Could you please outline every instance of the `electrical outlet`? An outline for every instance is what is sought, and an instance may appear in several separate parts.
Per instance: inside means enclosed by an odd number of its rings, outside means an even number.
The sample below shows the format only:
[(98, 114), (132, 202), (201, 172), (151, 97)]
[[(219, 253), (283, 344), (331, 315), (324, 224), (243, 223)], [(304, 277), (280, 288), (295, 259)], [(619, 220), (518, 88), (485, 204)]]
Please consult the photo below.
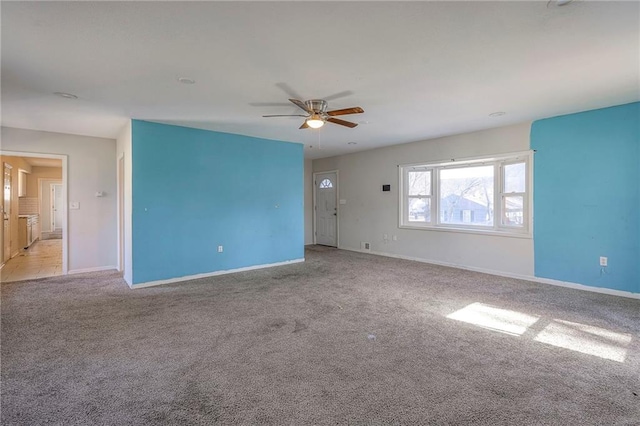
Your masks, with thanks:
[(393, 241), (397, 241), (397, 235), (393, 235), (392, 238)]
[(600, 259), (600, 266), (605, 267), (609, 266), (608, 265), (608, 258), (603, 256), (601, 256)]
[(221, 245), (220, 244), (217, 248), (217, 252), (220, 253), (224, 252), (223, 251), (223, 246)]

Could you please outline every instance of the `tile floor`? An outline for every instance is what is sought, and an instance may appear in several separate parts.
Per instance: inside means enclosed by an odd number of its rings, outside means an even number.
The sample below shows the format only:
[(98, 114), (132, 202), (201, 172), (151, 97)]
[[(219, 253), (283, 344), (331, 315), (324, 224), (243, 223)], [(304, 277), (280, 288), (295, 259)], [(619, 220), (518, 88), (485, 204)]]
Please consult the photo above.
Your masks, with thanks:
[(27, 250), (22, 252), (8, 261), (0, 271), (0, 281), (5, 282), (16, 281), (53, 276), (62, 274), (62, 239), (51, 239), (53, 240), (37, 241)]

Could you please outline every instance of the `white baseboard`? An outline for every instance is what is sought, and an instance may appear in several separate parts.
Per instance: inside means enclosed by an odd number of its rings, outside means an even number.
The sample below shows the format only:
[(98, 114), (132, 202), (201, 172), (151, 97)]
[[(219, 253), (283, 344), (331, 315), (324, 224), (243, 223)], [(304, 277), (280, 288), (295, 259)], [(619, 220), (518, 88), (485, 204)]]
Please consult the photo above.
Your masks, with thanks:
[(240, 272), (274, 267), (304, 262), (305, 258), (304, 258), (268, 264), (264, 264), (245, 267), (227, 270), (223, 270), (174, 278), (163, 280), (159, 280), (136, 284), (129, 284), (129, 287), (133, 289), (143, 288), (167, 284), (191, 280), (235, 273)]
[(537, 277), (533, 277), (527, 280), (538, 282), (539, 283), (557, 286), (592, 292), (616, 296), (629, 298), (636, 299), (640, 300), (640, 293), (635, 293), (619, 290), (612, 289), (601, 287), (588, 286), (586, 285), (575, 283), (556, 280), (544, 278)]
[(494, 275), (546, 284), (580, 290), (635, 299), (640, 299), (640, 293), (634, 293), (625, 291), (606, 288), (589, 286), (581, 284), (531, 276), (500, 271), (482, 268), (472, 267), (445, 262), (414, 257), (374, 251), (369, 251), (358, 249), (340, 247), (340, 249), (362, 253), (378, 255), (386, 257), (395, 258), (449, 267)]
[(88, 268), (68, 270), (67, 274), (75, 274), (86, 273), (103, 271), (110, 270), (117, 270), (116, 266), (103, 266), (101, 267)]

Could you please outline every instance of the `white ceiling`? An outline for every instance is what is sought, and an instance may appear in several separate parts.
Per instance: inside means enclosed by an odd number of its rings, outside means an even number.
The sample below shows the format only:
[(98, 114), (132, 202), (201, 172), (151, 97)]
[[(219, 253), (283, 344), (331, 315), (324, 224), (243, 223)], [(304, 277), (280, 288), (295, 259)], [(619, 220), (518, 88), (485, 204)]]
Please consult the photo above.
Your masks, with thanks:
[[(2, 125), (6, 126), (114, 138), (129, 117), (267, 138), (305, 143), (306, 158), (316, 158), (498, 126), (640, 100), (640, 2), (598, 2), (576, 1), (564, 7), (547, 7), (547, 2), (477, 2), (256, 2), (2, 2)], [(365, 123), (353, 129), (327, 124), (320, 131), (298, 130), (303, 118), (261, 118), (263, 114), (299, 114), (286, 98), (320, 98), (343, 94), (329, 102), (331, 110), (360, 105), (366, 113), (341, 118)], [(53, 91), (77, 94), (77, 101), (54, 96)], [(177, 83), (178, 76), (196, 79), (194, 86)], [(503, 117), (488, 117), (494, 111), (507, 111)]]

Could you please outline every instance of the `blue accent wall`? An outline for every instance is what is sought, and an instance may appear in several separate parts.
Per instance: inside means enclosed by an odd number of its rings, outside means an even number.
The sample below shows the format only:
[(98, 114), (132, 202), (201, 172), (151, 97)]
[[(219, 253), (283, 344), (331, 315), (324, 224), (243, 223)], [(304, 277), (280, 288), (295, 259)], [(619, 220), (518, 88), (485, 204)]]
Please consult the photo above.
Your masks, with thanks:
[[(619, 290), (640, 293), (640, 102), (625, 105), (535, 121), (531, 131), (531, 147), (536, 151), (534, 163), (534, 235), (535, 275), (539, 277)], [(599, 256), (608, 256), (608, 266), (603, 273), (599, 263)]]
[[(137, 284), (198, 274), (300, 259), (304, 257), (303, 176), (303, 145), (168, 125), (132, 120), (132, 190), (133, 202), (132, 223), (133, 283)], [(223, 253), (216, 252), (219, 245), (224, 247)]]

